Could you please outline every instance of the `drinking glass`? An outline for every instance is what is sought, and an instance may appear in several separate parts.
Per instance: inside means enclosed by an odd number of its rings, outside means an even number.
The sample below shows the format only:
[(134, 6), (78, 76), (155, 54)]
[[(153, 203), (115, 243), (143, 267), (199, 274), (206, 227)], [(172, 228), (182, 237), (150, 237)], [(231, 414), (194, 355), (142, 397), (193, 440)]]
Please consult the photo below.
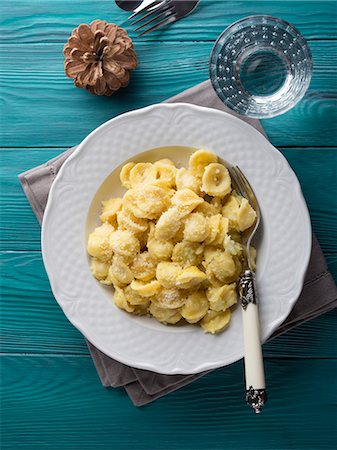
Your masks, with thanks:
[(296, 104), (304, 95), (310, 83), (312, 72), (312, 59), (310, 50), (306, 41), (296, 28), (284, 20), (270, 16), (258, 15), (242, 19), (229, 26), (218, 38), (212, 50), (210, 58), (210, 79), (215, 90), (220, 99), (230, 108), (240, 114), (256, 118), (270, 118), (286, 112)]

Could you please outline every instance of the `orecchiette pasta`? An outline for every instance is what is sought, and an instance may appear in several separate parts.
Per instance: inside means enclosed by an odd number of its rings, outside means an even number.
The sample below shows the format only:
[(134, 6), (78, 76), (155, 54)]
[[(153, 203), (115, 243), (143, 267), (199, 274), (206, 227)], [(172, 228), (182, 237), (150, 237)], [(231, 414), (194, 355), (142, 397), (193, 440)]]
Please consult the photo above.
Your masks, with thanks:
[[(115, 287), (114, 300), (117, 307), (129, 313), (151, 316), (163, 323), (172, 325), (181, 322), (200, 325), (206, 333), (216, 333), (225, 329), (230, 321), (231, 309), (238, 302), (237, 282), (242, 272), (242, 261), (246, 256), (246, 250), (242, 244), (241, 233), (252, 226), (256, 219), (256, 213), (248, 201), (232, 191), (230, 175), (226, 167), (219, 163), (216, 154), (205, 150), (199, 150), (191, 155), (188, 169), (183, 167), (178, 169), (170, 159), (164, 159), (154, 162), (130, 162), (124, 165), (120, 172), (121, 183), (127, 190), (123, 197), (114, 197), (103, 201), (100, 218), (103, 223), (88, 235), (87, 250), (91, 257), (90, 268), (93, 276), (103, 284)], [(255, 269), (256, 250), (251, 246), (251, 265)]]
[(201, 184), (199, 180), (186, 169), (184, 168), (180, 168), (176, 173), (175, 183), (176, 183), (177, 190), (186, 189), (192, 190), (194, 192), (198, 194), (200, 193)]
[(191, 242), (185, 240), (177, 243), (174, 247), (172, 254), (172, 261), (178, 263), (182, 268), (193, 266), (198, 266), (203, 260), (203, 252), (204, 248), (203, 244)]
[(124, 196), (123, 201), (123, 206), (134, 214), (137, 218), (154, 219), (158, 219), (163, 212), (168, 208), (170, 201), (170, 196), (164, 188), (157, 186), (144, 184), (144, 186), (128, 190)]
[(123, 256), (127, 258), (133, 258), (138, 253), (140, 249), (140, 245), (138, 240), (132, 232), (125, 230), (117, 230), (112, 233), (110, 239), (110, 245), (113, 252), (119, 255)]
[(121, 170), (120, 175), (120, 179), (121, 183), (124, 187), (128, 189), (132, 187), (130, 181), (130, 173), (135, 164), (134, 162), (130, 162), (126, 164), (125, 164)]
[(199, 290), (200, 291), (193, 292), (187, 296), (186, 300), (181, 310), (181, 313), (184, 319), (190, 323), (195, 323), (202, 319), (206, 315), (209, 306), (205, 291)]
[(207, 332), (212, 334), (217, 333), (221, 331), (229, 324), (231, 316), (231, 312), (229, 308), (225, 311), (218, 312), (211, 310), (209, 310), (200, 323), (202, 328)]
[(180, 217), (179, 211), (177, 207), (171, 207), (160, 216), (155, 227), (155, 232), (154, 234), (156, 239), (163, 240), (169, 240), (173, 239), (178, 232), (180, 228), (181, 224), (179, 219)]
[(171, 200), (172, 204), (176, 206), (179, 210), (180, 215), (184, 216), (189, 214), (199, 205), (203, 202), (203, 199), (196, 194), (196, 193), (189, 189), (183, 189), (177, 191), (174, 195)]
[(214, 153), (204, 150), (198, 150), (191, 155), (189, 162), (189, 169), (192, 174), (197, 177), (202, 178), (203, 175), (206, 167), (210, 164), (215, 163), (217, 163), (218, 159), (216, 155)]
[(192, 213), (186, 218), (185, 222), (184, 235), (184, 239), (193, 242), (203, 242), (207, 238), (209, 230), (207, 218), (201, 213)]
[(103, 222), (110, 222), (111, 224), (115, 224), (116, 222), (116, 217), (118, 212), (122, 207), (122, 198), (112, 198), (110, 199), (102, 202), (102, 213), (100, 216), (100, 220)]
[(209, 195), (216, 197), (224, 197), (231, 192), (231, 179), (228, 171), (226, 167), (221, 164), (217, 163), (210, 163), (205, 169), (202, 178), (202, 191)]
[(142, 281), (148, 281), (155, 277), (157, 263), (150, 253), (145, 251), (136, 255), (133, 260), (131, 264), (131, 270), (135, 278)]
[(152, 184), (157, 178), (157, 170), (155, 166), (151, 163), (137, 163), (131, 168), (129, 176), (129, 181), (132, 187), (136, 187), (144, 183)]

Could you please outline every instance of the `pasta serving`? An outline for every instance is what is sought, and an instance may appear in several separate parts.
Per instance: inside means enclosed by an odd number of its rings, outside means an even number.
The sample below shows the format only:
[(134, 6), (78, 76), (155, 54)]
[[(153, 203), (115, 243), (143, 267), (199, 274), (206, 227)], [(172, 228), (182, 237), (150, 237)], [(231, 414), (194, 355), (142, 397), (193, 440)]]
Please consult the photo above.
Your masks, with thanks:
[(232, 308), (237, 302), (237, 281), (241, 273), (244, 250), (241, 239), (242, 232), (252, 226), (256, 219), (256, 213), (247, 200), (241, 197), (232, 189), (230, 175), (226, 167), (219, 163), (216, 154), (205, 150), (198, 150), (191, 155), (188, 168), (177, 168), (171, 160), (163, 159), (153, 163), (146, 162), (138, 163), (131, 162), (124, 165), (120, 173), (121, 183), (127, 190), (122, 198), (111, 198), (102, 202), (101, 224), (88, 237), (87, 250), (91, 258), (91, 272), (102, 284), (114, 286), (114, 302), (120, 308), (130, 313), (151, 316), (165, 324), (176, 324), (183, 321), (194, 324), (198, 323), (207, 332), (216, 333), (225, 329), (230, 321)]

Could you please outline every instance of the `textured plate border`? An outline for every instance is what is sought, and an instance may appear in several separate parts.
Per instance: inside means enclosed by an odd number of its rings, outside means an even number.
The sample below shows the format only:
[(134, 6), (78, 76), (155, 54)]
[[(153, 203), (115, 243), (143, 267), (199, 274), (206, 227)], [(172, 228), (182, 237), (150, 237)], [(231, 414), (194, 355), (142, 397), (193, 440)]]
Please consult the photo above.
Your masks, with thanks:
[(42, 246), (43, 260), (50, 280), (53, 293), (68, 318), (85, 336), (95, 346), (108, 355), (123, 363), (139, 368), (167, 374), (182, 374), (195, 373), (229, 364), (241, 358), (243, 354), (241, 314), (237, 312), (228, 331), (218, 336), (205, 335), (201, 330), (194, 328), (187, 333), (177, 332), (164, 326), (160, 330), (143, 326), (140, 320), (132, 322), (127, 314), (118, 310), (101, 295), (89, 271), (85, 247), (84, 229), (88, 210), (92, 199), (101, 183), (118, 166), (135, 153), (135, 149), (142, 151), (161, 146), (183, 145), (195, 147), (206, 147), (219, 153), (223, 158), (240, 165), (253, 184), (261, 203), (264, 220), (264, 242), (262, 267), (258, 281), (261, 304), (262, 337), (264, 342), (284, 320), (291, 310), (301, 291), (311, 251), (311, 228), (309, 214), (297, 178), (281, 153), (276, 149), (254, 128), (229, 114), (212, 109), (186, 104), (155, 105), (121, 115), (107, 122), (92, 132), (79, 146), (62, 167), (51, 189), (42, 227)]

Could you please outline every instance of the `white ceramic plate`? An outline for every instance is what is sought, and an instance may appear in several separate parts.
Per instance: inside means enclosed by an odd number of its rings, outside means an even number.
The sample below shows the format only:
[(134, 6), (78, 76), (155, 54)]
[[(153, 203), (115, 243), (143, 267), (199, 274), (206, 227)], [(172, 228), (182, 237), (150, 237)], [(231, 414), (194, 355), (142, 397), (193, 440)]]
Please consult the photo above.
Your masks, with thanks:
[[(190, 374), (230, 364), (243, 356), (241, 309), (234, 313), (228, 330), (216, 336), (206, 334), (198, 327), (190, 325), (179, 327), (163, 325), (150, 318), (133, 316), (118, 309), (112, 302), (112, 288), (103, 286), (92, 277), (86, 252), (86, 242), (88, 234), (98, 222), (100, 201), (122, 192), (114, 170), (128, 159), (143, 160), (151, 156), (151, 160), (168, 157), (185, 166), (189, 154), (171, 146), (182, 146), (210, 149), (232, 164), (239, 165), (252, 184), (261, 205), (263, 220), (262, 238), (258, 246), (257, 279), (263, 342), (288, 315), (300, 293), (311, 250), (311, 227), (308, 213), (297, 178), (280, 152), (276, 149), (256, 130), (239, 119), (220, 111), (184, 104), (159, 104), (121, 115), (104, 124), (89, 135), (63, 166), (52, 187), (42, 227), (42, 245), (43, 257), (54, 295), (68, 318), (86, 337), (89, 341), (106, 354), (125, 364), (166, 374)], [(159, 147), (171, 147), (140, 156), (134, 154)]]

